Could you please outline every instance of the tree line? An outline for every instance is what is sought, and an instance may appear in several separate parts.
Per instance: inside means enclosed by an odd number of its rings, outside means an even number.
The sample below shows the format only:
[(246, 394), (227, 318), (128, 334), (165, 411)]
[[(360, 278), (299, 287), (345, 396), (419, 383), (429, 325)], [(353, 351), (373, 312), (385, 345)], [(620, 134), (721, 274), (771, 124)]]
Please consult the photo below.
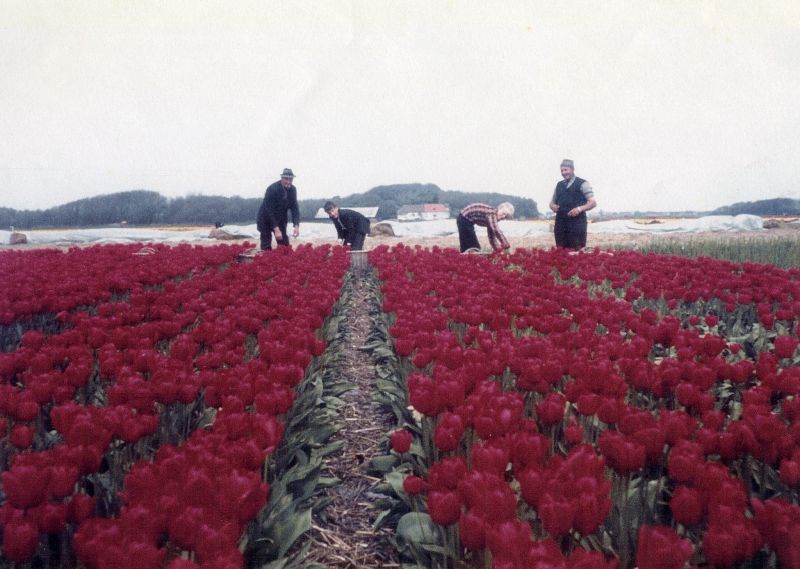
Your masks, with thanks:
[[(262, 198), (252, 198), (194, 195), (184, 197), (168, 198), (154, 191), (133, 190), (87, 198), (42, 210), (18, 210), (10, 208), (0, 208), (0, 227), (24, 229), (55, 227), (92, 227), (122, 224), (141, 226), (156, 225), (212, 225), (217, 223), (239, 225), (254, 224)], [(515, 218), (537, 218), (539, 214), (535, 200), (496, 193), (469, 193), (443, 190), (434, 184), (398, 184), (376, 187), (364, 193), (332, 198), (342, 207), (378, 207), (377, 220), (396, 218), (397, 210), (404, 205), (431, 203), (447, 203), (453, 217), (468, 203), (479, 201), (494, 205), (507, 200), (516, 206)], [(298, 203), (302, 220), (313, 219), (327, 199), (301, 199)]]
[(800, 215), (800, 200), (785, 198), (776, 198), (774, 199), (761, 200), (753, 202), (738, 202), (731, 205), (718, 208), (711, 213), (715, 215), (729, 215), (750, 214), (764, 216), (795, 216)]

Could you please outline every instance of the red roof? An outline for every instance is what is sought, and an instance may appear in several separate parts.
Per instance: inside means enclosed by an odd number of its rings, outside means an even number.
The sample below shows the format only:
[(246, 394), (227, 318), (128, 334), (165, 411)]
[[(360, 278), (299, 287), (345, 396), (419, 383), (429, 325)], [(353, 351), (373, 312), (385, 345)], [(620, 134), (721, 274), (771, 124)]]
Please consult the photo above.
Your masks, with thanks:
[(423, 212), (449, 212), (449, 208), (443, 204), (424, 204)]

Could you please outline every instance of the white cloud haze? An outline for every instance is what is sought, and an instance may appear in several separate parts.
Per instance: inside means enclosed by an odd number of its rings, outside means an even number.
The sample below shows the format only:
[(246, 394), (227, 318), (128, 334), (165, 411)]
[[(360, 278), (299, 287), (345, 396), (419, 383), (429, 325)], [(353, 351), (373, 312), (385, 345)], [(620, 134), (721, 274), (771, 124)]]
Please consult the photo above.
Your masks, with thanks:
[(593, 182), (600, 210), (705, 210), (736, 202), (778, 197), (799, 197), (800, 4), (791, 1), (703, 0), (461, 2), (351, 0), (324, 2), (93, 1), (71, 2), (0, 0), (3, 17), (0, 26), (0, 207), (37, 210), (89, 196), (144, 188), (175, 197), (194, 193), (259, 197), (285, 166), (294, 168), (300, 198), (343, 196), (383, 184), (430, 181), (447, 190), (503, 192), (535, 199), (544, 212), (564, 157), (574, 158), (577, 174)]

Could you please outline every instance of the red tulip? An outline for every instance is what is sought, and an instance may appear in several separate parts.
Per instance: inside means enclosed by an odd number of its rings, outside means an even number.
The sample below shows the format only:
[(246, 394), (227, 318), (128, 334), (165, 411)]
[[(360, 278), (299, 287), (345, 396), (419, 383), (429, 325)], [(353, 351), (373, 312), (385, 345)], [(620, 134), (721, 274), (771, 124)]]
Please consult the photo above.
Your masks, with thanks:
[(459, 483), (466, 474), (466, 466), (463, 458), (459, 457), (449, 457), (434, 463), (429, 469), (427, 477), (427, 481), (431, 489), (438, 490), (453, 490), (457, 488)]
[(571, 501), (564, 499), (555, 499), (548, 494), (544, 494), (537, 509), (544, 528), (553, 539), (567, 534), (573, 525), (577, 504)]
[(576, 424), (572, 424), (565, 429), (565, 440), (571, 445), (576, 445), (582, 442), (584, 434), (584, 430), (581, 426)]
[(12, 445), (19, 449), (24, 449), (30, 447), (33, 443), (36, 430), (34, 427), (23, 425), (15, 425), (11, 430), (9, 441), (10, 441)]
[(458, 521), (461, 514), (461, 504), (457, 492), (451, 491), (430, 490), (428, 494), (427, 501), (429, 513), (433, 522), (444, 526), (448, 526)]
[(421, 478), (417, 476), (407, 476), (403, 481), (403, 486), (404, 490), (409, 496), (413, 496), (419, 494), (423, 492), (427, 489), (427, 483)]
[(564, 416), (566, 400), (562, 394), (558, 393), (552, 393), (545, 398), (542, 402), (536, 405), (536, 412), (539, 419), (543, 426), (551, 426), (560, 422)]
[(27, 561), (33, 557), (39, 543), (39, 532), (35, 524), (27, 520), (12, 520), (3, 529), (3, 533), (2, 548), (4, 557), (13, 562), (23, 562)]
[(529, 551), (531, 547), (531, 529), (528, 523), (518, 519), (513, 519), (486, 528), (486, 546), (491, 551), (496, 563), (507, 563), (506, 567), (548, 567), (544, 563), (540, 564), (534, 563), (528, 564)]
[(51, 534), (60, 533), (64, 528), (66, 524), (68, 516), (67, 506), (64, 504), (46, 503), (31, 511), (37, 511), (36, 515), (39, 529), (42, 533), (47, 533)]
[(783, 459), (780, 463), (779, 472), (780, 480), (789, 486), (796, 486), (800, 485), (800, 462), (793, 460)]
[(4, 492), (9, 503), (20, 509), (29, 508), (40, 504), (45, 501), (50, 478), (50, 470), (38, 468), (34, 466), (15, 466), (1, 474)]
[(676, 521), (684, 525), (696, 525), (703, 519), (704, 513), (704, 506), (701, 494), (695, 489), (682, 485), (676, 488), (669, 503), (670, 508)]
[(392, 448), (394, 451), (401, 454), (409, 451), (413, 440), (413, 436), (409, 431), (402, 429), (393, 432), (390, 436), (390, 440)]
[(780, 335), (775, 337), (774, 342), (774, 352), (776, 357), (780, 359), (788, 358), (792, 358), (800, 342), (796, 337)]
[(636, 558), (638, 569), (683, 569), (693, 553), (693, 548), (690, 541), (679, 537), (672, 529), (665, 526), (651, 526), (643, 525), (639, 530)]
[(494, 441), (473, 445), (470, 456), (474, 470), (501, 475), (504, 473), (510, 460), (510, 454), (507, 448), (501, 443), (494, 443)]
[(739, 559), (739, 555), (737, 552), (737, 536), (730, 532), (717, 526), (710, 528), (705, 534), (703, 541), (703, 551), (709, 563), (717, 567), (728, 567), (734, 565)]
[(14, 409), (11, 414), (19, 421), (23, 421), (27, 422), (34, 421), (39, 415), (39, 404), (30, 396), (26, 397), (20, 396), (17, 401)]
[(459, 526), (459, 535), (462, 545), (466, 548), (475, 551), (483, 549), (485, 544), (486, 521), (480, 516), (472, 511), (468, 511), (461, 514)]
[(68, 516), (69, 520), (78, 523), (80, 523), (92, 516), (95, 510), (95, 498), (80, 493), (72, 496), (68, 504)]

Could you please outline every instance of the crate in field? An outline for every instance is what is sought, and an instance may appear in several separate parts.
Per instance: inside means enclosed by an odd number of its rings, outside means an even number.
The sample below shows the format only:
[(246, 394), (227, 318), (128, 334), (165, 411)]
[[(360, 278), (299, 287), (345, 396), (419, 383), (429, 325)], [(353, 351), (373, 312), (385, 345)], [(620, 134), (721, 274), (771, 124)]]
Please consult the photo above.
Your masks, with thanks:
[(364, 270), (369, 266), (369, 262), (367, 256), (367, 251), (347, 251), (350, 256), (352, 268), (356, 270)]

